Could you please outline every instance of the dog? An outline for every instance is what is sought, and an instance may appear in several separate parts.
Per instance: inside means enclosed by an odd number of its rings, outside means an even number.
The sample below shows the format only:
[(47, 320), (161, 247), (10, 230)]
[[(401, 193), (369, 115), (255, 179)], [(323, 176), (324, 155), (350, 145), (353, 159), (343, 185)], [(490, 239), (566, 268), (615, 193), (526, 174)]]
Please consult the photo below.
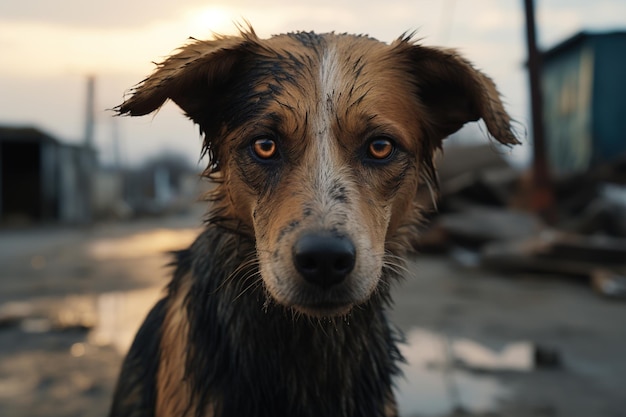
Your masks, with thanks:
[(192, 39), (135, 87), (116, 110), (120, 115), (141, 116), (158, 110), (168, 99), (176, 103), (201, 130), (209, 163), (204, 175), (216, 183), (203, 231), (189, 249), (176, 253), (173, 277), (164, 296), (146, 317), (124, 362), (113, 399), (110, 416), (259, 417), (340, 417), (397, 416), (392, 386), (402, 358), (397, 346), (401, 337), (386, 318), (392, 284), (403, 274), (405, 258), (412, 252), (424, 210), (416, 197), (421, 188), (437, 186), (433, 157), (444, 139), (470, 121), (483, 120), (491, 137), (507, 145), (519, 143), (493, 81), (452, 50), (422, 46), (408, 33), (389, 44), (361, 35), (296, 32), (260, 39), (251, 27), (241, 27), (237, 36), (219, 36), (207, 41)]

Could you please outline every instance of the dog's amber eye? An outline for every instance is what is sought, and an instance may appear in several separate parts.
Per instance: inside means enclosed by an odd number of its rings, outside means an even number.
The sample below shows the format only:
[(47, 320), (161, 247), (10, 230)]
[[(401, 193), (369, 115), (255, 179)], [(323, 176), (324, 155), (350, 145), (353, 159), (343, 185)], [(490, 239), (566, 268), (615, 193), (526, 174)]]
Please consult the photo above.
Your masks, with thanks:
[(275, 156), (277, 152), (277, 145), (275, 141), (269, 138), (259, 138), (254, 141), (252, 147), (253, 151), (258, 158), (263, 159), (269, 159)]
[(378, 160), (383, 160), (387, 158), (392, 154), (394, 149), (394, 145), (390, 139), (384, 138), (378, 138), (373, 140), (369, 143), (368, 150), (368, 155), (372, 158)]

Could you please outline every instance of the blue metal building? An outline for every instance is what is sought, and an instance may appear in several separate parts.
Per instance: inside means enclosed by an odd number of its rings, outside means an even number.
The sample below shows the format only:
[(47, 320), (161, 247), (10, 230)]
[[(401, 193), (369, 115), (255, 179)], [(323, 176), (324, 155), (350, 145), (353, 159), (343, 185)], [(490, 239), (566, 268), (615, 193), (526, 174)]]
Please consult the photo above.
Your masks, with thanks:
[(593, 33), (581, 32), (550, 49), (542, 53), (542, 74), (546, 144), (552, 173), (557, 176), (572, 173), (579, 173), (605, 162), (609, 162), (626, 153), (626, 31), (605, 33)]

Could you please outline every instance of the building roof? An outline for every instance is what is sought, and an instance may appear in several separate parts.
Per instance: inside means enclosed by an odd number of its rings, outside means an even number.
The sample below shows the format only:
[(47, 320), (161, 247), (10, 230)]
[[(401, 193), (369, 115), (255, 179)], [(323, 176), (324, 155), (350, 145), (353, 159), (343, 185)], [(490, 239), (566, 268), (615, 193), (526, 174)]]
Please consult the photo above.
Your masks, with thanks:
[(592, 38), (597, 38), (609, 36), (626, 36), (626, 31), (622, 30), (614, 30), (616, 31), (600, 32), (594, 32), (582, 31), (546, 50), (541, 53), (543, 59), (549, 59), (581, 44), (586, 40)]
[(60, 144), (59, 140), (52, 136), (33, 126), (0, 126), (0, 141), (38, 142)]

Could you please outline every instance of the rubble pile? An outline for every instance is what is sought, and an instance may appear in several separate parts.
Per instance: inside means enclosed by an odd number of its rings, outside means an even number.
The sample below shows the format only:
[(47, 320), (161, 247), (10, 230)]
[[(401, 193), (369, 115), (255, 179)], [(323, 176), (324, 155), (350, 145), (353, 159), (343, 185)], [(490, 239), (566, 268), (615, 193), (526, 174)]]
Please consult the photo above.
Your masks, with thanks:
[(608, 164), (604, 164), (588, 172), (554, 180), (554, 206), (550, 217), (541, 216), (530, 210), (531, 180), (530, 173), (519, 171), (511, 167), (500, 153), (490, 145), (449, 147), (438, 163), (440, 194), (435, 208), (427, 189), (423, 193), (423, 204), (433, 208), (431, 218), (419, 242), (419, 250), (423, 252), (444, 252), (464, 266), (489, 268), (512, 273), (533, 273), (571, 278), (589, 282), (590, 288), (607, 297), (626, 299), (626, 156)]

